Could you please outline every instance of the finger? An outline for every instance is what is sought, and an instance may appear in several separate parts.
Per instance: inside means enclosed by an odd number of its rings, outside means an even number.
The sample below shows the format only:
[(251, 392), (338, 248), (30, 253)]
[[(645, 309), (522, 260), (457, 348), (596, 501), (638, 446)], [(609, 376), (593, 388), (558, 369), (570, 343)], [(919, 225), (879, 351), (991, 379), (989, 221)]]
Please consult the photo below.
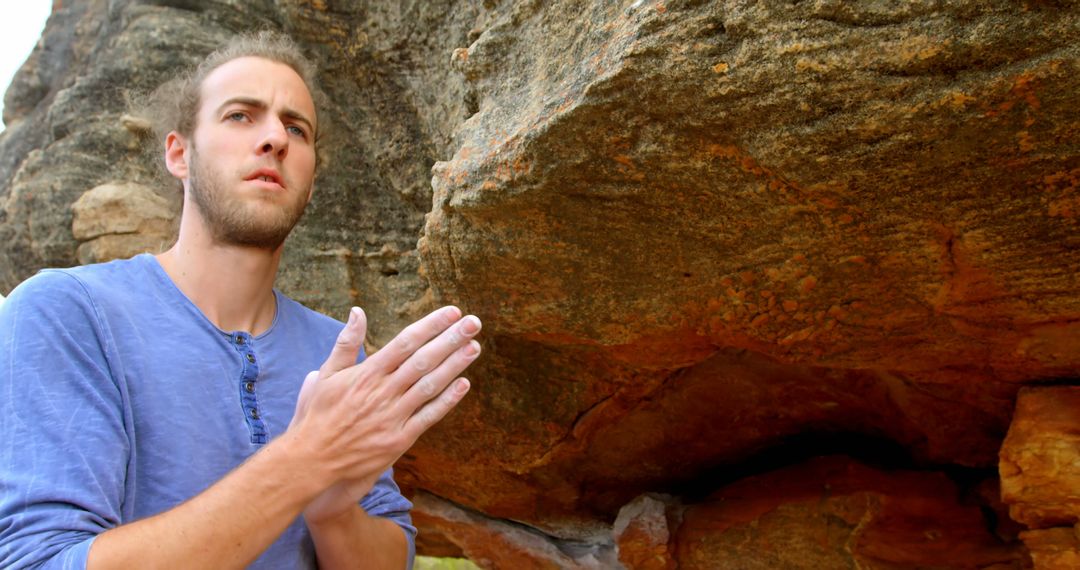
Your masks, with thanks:
[[(480, 320), (476, 316), (470, 315), (463, 318), (431, 341), (427, 343), (410, 356), (406, 360), (395, 372), (392, 382), (396, 385), (400, 386), (399, 390), (403, 393), (420, 378), (440, 366), (450, 355), (463, 346), (467, 345), (474, 336), (479, 333), (482, 325)], [(460, 371), (452, 373), (451, 378), (455, 377)]]
[(301, 386), (297, 399), (297, 403), (293, 418), (290, 423), (290, 425), (302, 419), (306, 415), (310, 402), (310, 393), (316, 381), (319, 377), (319, 371), (311, 371), (306, 376)]
[(457, 378), (436, 398), (427, 403), (408, 419), (404, 427), (405, 431), (414, 441), (427, 430), (442, 419), (457, 405), (470, 389), (470, 382), (464, 378)]
[(320, 377), (326, 378), (341, 370), (355, 365), (357, 358), (362, 347), (366, 333), (366, 314), (358, 307), (353, 307), (350, 311), (349, 319), (337, 338), (330, 354), (319, 370)]
[(422, 346), (461, 319), (461, 312), (457, 307), (449, 306), (436, 310), (402, 330), (394, 339), (375, 354), (368, 358), (371, 364), (387, 372), (391, 372), (398, 368), (404, 361)]
[(479, 343), (474, 340), (469, 342), (447, 358), (434, 370), (411, 385), (398, 401), (406, 418), (413, 415), (427, 403), (445, 391), (450, 383), (454, 379), (479, 356), (481, 349)]

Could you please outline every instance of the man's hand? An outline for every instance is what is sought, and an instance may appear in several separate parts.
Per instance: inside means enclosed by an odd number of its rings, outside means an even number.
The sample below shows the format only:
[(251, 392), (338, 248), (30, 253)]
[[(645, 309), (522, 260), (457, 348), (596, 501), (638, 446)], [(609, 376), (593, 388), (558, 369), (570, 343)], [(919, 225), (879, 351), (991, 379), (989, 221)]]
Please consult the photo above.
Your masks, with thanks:
[(469, 389), (468, 380), (457, 377), (480, 353), (480, 344), (471, 339), (480, 329), (480, 321), (474, 316), (463, 317), (457, 307), (444, 307), (407, 327), (385, 347), (359, 365), (355, 364), (366, 333), (366, 317), (359, 308), (354, 308), (331, 353), (319, 371), (310, 373), (305, 379), (289, 431), (327, 468), (334, 483), (305, 508), (304, 515), (309, 522), (324, 521), (346, 513), (371, 489), (378, 477), (428, 429), (444, 417), (461, 399)]

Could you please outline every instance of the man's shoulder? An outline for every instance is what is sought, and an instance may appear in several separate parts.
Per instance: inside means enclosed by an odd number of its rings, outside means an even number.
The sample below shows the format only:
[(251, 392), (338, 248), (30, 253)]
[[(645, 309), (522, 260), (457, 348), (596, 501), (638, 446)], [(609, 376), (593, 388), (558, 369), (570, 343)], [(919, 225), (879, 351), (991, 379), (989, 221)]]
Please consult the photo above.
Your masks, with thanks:
[(140, 255), (132, 258), (65, 268), (44, 268), (25, 282), (39, 287), (71, 285), (73, 283), (80, 283), (87, 287), (94, 287), (103, 286), (110, 287), (144, 277), (144, 271), (148, 255)]
[(43, 269), (16, 287), (5, 302), (11, 302), (52, 305), (66, 301), (88, 302), (103, 295), (129, 295), (137, 288), (135, 284), (139, 279), (140, 273), (139, 269), (146, 259), (133, 258), (96, 264), (64, 268), (49, 268)]

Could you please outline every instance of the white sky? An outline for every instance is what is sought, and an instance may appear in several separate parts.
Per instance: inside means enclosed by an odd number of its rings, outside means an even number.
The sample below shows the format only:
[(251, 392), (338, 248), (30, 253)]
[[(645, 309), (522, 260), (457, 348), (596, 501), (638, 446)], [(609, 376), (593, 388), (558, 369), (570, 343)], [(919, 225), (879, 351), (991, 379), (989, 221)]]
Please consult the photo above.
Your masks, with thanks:
[[(6, 92), (15, 73), (30, 55), (40, 36), (52, 8), (52, 0), (8, 0), (5, 4), (0, 21), (0, 92)], [(0, 99), (0, 113), (4, 104)]]

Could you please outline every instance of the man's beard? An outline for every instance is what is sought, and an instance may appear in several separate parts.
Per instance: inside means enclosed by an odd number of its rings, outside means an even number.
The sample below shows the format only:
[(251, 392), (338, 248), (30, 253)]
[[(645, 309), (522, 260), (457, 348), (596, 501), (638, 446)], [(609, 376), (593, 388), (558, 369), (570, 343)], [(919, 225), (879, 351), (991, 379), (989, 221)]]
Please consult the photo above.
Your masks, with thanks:
[(261, 197), (247, 198), (231, 195), (223, 189), (221, 173), (204, 166), (192, 148), (191, 162), (192, 170), (189, 181), (191, 194), (215, 242), (223, 244), (274, 250), (282, 244), (305, 211), (308, 191), (297, 192), (294, 203), (279, 206), (267, 200), (263, 205)]

